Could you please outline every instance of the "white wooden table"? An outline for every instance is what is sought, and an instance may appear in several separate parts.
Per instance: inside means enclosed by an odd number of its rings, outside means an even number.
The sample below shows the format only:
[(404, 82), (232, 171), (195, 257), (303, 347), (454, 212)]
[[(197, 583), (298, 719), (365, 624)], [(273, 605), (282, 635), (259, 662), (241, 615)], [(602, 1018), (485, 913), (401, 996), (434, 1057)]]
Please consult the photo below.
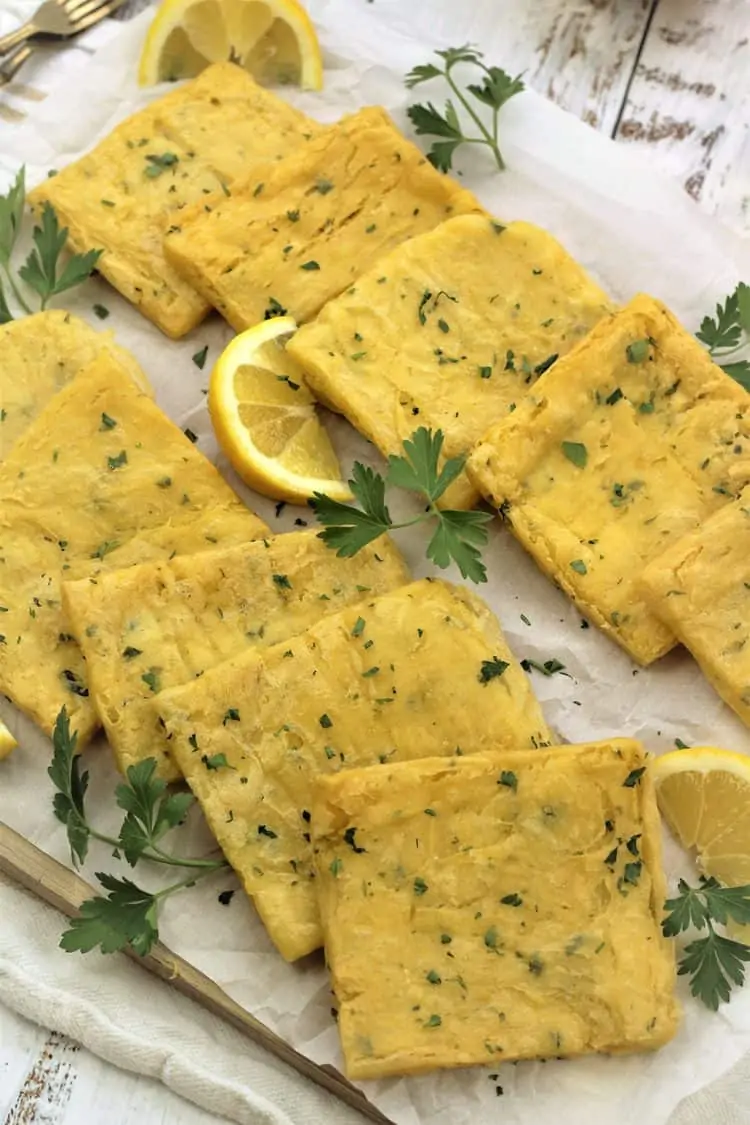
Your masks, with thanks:
[[(750, 235), (750, 0), (535, 0), (497, 0), (497, 18), (507, 24), (508, 54), (501, 62), (509, 69), (525, 71), (528, 83), (618, 142), (649, 150), (654, 166), (676, 176), (700, 206), (746, 236)], [(220, 1120), (182, 1100), (154, 1081), (117, 1070), (54, 1031), (42, 1029), (0, 1007), (0, 1113), (3, 1125), (207, 1125)]]

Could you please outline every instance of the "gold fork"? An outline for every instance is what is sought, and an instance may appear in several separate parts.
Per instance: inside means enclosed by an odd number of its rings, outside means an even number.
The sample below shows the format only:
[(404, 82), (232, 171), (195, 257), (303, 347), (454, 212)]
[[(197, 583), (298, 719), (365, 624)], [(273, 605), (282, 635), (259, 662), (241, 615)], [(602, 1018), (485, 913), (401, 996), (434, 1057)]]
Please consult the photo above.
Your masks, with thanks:
[(28, 59), (33, 53), (33, 47), (27, 44), (16, 49), (10, 56), (5, 59), (0, 59), (0, 88), (11, 82), (20, 68)]
[(45, 0), (28, 22), (19, 28), (0, 38), (0, 55), (4, 54), (33, 37), (39, 36), (57, 38), (66, 38), (79, 33), (117, 10), (125, 0)]

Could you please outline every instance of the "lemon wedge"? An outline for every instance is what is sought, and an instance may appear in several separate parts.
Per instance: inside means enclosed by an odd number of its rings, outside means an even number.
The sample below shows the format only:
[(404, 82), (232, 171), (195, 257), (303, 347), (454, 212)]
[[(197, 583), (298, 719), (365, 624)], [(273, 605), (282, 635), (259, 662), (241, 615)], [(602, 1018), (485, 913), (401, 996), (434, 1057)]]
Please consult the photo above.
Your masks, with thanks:
[[(750, 756), (709, 747), (701, 747), (670, 752), (656, 759), (651, 766), (659, 807), (675, 836), (686, 849), (696, 849), (698, 866), (702, 872), (729, 886), (750, 884)], [(750, 940), (750, 927), (737, 927), (735, 932), (745, 941)]]
[(282, 341), (297, 329), (293, 317), (283, 316), (264, 321), (234, 338), (218, 359), (211, 375), (208, 398), (209, 413), (221, 448), (243, 481), (265, 496), (295, 503), (305, 503), (315, 491), (323, 492), (332, 499), (343, 501), (350, 499), (351, 493), (342, 479), (338, 461), (327, 433), (317, 416), (314, 399), (304, 382), (302, 371), (284, 349)]
[(316, 32), (304, 7), (296, 0), (162, 0), (146, 37), (139, 65), (139, 84), (144, 85), (193, 77), (211, 63), (230, 60), (240, 63), (261, 85), (294, 84), (306, 89), (320, 89), (322, 85), (322, 59)]
[(0, 761), (8, 756), (17, 745), (15, 738), (0, 719)]

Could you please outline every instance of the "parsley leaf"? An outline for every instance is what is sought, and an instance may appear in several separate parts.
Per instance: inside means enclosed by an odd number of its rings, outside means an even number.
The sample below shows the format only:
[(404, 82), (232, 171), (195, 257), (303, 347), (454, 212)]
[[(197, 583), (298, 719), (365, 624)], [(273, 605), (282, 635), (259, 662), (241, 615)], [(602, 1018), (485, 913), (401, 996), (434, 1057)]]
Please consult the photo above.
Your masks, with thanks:
[(41, 224), (34, 227), (32, 235), (35, 248), (29, 255), (25, 263), (19, 270), (19, 276), (41, 297), (41, 309), (45, 308), (50, 298), (78, 285), (90, 276), (102, 254), (102, 250), (92, 250), (85, 253), (72, 255), (58, 276), (58, 261), (68, 236), (68, 228), (60, 228), (56, 214), (49, 202), (45, 202), (41, 218)]
[(588, 459), (588, 452), (585, 444), (579, 442), (563, 441), (561, 446), (564, 456), (577, 467), (581, 469), (586, 467)]
[(129, 880), (102, 874), (96, 876), (109, 895), (91, 899), (82, 904), (80, 915), (63, 935), (60, 943), (63, 950), (85, 952), (98, 946), (107, 953), (129, 946), (142, 955), (147, 953), (157, 936), (156, 917), (157, 903), (163, 898), (191, 885), (200, 878), (227, 865), (225, 860), (192, 858), (170, 854), (161, 847), (162, 837), (182, 822), (194, 799), (190, 793), (169, 793), (165, 782), (156, 776), (157, 762), (153, 757), (128, 768), (125, 780), (115, 790), (116, 803), (126, 814), (117, 838), (101, 833), (88, 822), (83, 805), (88, 783), (88, 773), (81, 773), (76, 753), (77, 733), (71, 731), (67, 712), (64, 706), (57, 717), (53, 733), (53, 759), (48, 772), (56, 790), (53, 801), (55, 815), (66, 827), (74, 864), (85, 861), (90, 838), (111, 846), (117, 859), (123, 856), (132, 867), (141, 859), (190, 870), (187, 877), (153, 894), (142, 890)]
[(352, 471), (352, 479), (348, 482), (355, 499), (361, 504), (361, 510), (338, 501), (332, 500), (322, 493), (316, 492), (310, 505), (325, 529), (318, 535), (330, 547), (336, 550), (338, 557), (351, 557), (393, 525), (385, 500), (385, 479), (367, 466), (355, 461)]
[(14, 318), (6, 299), (2, 283), (0, 280), (0, 325), (6, 324), (12, 321)]
[(169, 830), (182, 822), (194, 800), (190, 793), (166, 793), (166, 782), (155, 776), (157, 767), (156, 759), (150, 758), (127, 768), (127, 784), (121, 783), (115, 789), (116, 804), (127, 813), (119, 835), (121, 849), (128, 863), (133, 867), (147, 848), (152, 848)]
[(686, 946), (678, 963), (678, 974), (690, 976), (691, 993), (713, 1011), (717, 1010), (720, 1003), (729, 1001), (733, 985), (742, 986), (745, 978), (744, 964), (750, 961), (750, 946), (717, 933), (713, 924), (725, 925), (729, 920), (743, 925), (750, 923), (750, 885), (725, 887), (713, 878), (702, 877), (699, 887), (690, 887), (682, 878), (678, 884), (678, 895), (665, 903), (666, 915), (662, 922), (662, 930), (665, 936), (674, 937), (690, 928), (709, 931), (706, 936), (692, 941)]
[(11, 257), (22, 223), (26, 191), (25, 186), (25, 166), (18, 171), (13, 184), (5, 195), (0, 195), (0, 263), (6, 267), (10, 264)]
[(746, 389), (750, 391), (750, 359), (738, 359), (722, 363), (750, 345), (750, 285), (740, 282), (732, 294), (727, 297), (724, 303), (716, 303), (715, 317), (705, 316), (696, 336), (707, 347), (709, 354), (726, 373)]
[(486, 568), (481, 559), (480, 548), (487, 543), (488, 534), (484, 525), (492, 518), (491, 514), (478, 511), (464, 511), (438, 510), (439, 525), (428, 544), (426, 554), (439, 568), (444, 569), (453, 561), (458, 567), (463, 578), (467, 578), (476, 583), (486, 582)]
[(67, 952), (87, 952), (99, 947), (103, 953), (117, 952), (130, 945), (137, 954), (145, 957), (158, 937), (156, 915), (158, 896), (142, 890), (128, 879), (121, 879), (102, 873), (97, 873), (97, 878), (108, 893), (107, 897), (96, 897), (85, 901), (81, 906), (79, 916), (72, 920), (69, 929), (64, 932), (60, 941), (60, 947)]
[[(310, 503), (324, 529), (318, 536), (341, 557), (350, 557), (385, 531), (437, 517), (438, 525), (427, 547), (427, 556), (442, 569), (454, 562), (464, 577), (476, 582), (486, 581), (486, 569), (481, 561), (479, 548), (486, 544), (488, 535), (485, 525), (491, 518), (491, 514), (477, 511), (454, 511), (437, 508), (436, 502), (463, 471), (465, 459), (461, 457), (448, 459), (438, 468), (444, 440), (443, 433), (420, 427), (403, 444), (404, 456), (390, 455), (387, 478), (356, 461), (349, 486), (362, 508), (331, 500), (325, 494), (316, 492)], [(385, 483), (404, 488), (426, 499), (429, 508), (422, 515), (403, 523), (394, 523), (385, 502)]]
[(89, 773), (80, 771), (80, 759), (76, 753), (77, 732), (71, 732), (67, 710), (64, 705), (56, 719), (53, 734), (53, 758), (47, 772), (57, 791), (54, 796), (53, 807), (55, 815), (65, 826), (74, 864), (83, 863), (87, 855), (90, 832), (85, 816), (84, 799), (88, 785)]
[[(505, 167), (498, 143), (498, 112), (515, 95), (525, 88), (520, 76), (512, 78), (501, 68), (487, 66), (483, 61), (483, 53), (467, 45), (434, 52), (443, 62), (443, 67), (430, 63), (416, 66), (405, 76), (405, 83), (409, 90), (422, 83), (440, 78), (445, 80), (454, 97), (447, 100), (442, 112), (431, 102), (409, 105), (407, 112), (417, 134), (442, 138), (433, 143), (427, 158), (440, 171), (447, 172), (451, 167), (456, 148), (462, 144), (483, 144), (489, 148), (500, 171)], [(481, 82), (467, 85), (463, 92), (452, 75), (453, 67), (460, 63), (475, 65), (482, 71)], [(456, 108), (457, 103), (468, 114), (479, 135), (466, 135)], [(491, 120), (489, 126), (472, 103), (471, 98), (491, 110)]]

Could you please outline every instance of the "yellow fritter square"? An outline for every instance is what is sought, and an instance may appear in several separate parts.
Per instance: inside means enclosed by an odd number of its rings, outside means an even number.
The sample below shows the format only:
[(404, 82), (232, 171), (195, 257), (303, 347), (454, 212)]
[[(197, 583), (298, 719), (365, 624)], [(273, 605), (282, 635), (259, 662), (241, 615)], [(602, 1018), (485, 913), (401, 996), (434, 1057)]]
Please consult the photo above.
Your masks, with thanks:
[(541, 379), (512, 415), (492, 427), (471, 455), (467, 471), (478, 488), (507, 517), (514, 532), (538, 563), (589, 616), (644, 665), (664, 654), (674, 643), (674, 636), (645, 603), (637, 582), (646, 565), (716, 508), (726, 504), (750, 477), (750, 396), (710, 360), (696, 340), (656, 301), (642, 295), (600, 325)]
[(690, 651), (723, 700), (750, 726), (750, 491), (744, 497), (715, 513), (698, 528), (681, 538), (647, 567), (642, 576), (642, 589), (652, 610)]
[(198, 205), (185, 212), (164, 239), (167, 259), (239, 332), (262, 320), (266, 312), (284, 309), (300, 323), (312, 318), (328, 300), (340, 293), (387, 251), (421, 232), (433, 228), (450, 214), (483, 210), (472, 194), (433, 168), (421, 152), (398, 131), (382, 109), (369, 107), (344, 119), (276, 165), (257, 170), (251, 177), (233, 186), (231, 197), (211, 199), (208, 209)]
[[(549, 733), (528, 680), (507, 647), (498, 622), (484, 604), (471, 593), (441, 581), (422, 580), (321, 621), (301, 635), (263, 651), (250, 652), (216, 668), (195, 683), (159, 695), (154, 702), (172, 737), (170, 751), (202, 806), (213, 833), (253, 899), (274, 943), (288, 961), (304, 956), (323, 942), (312, 876), (309, 831), (312, 781), (319, 775), (353, 767), (433, 755), (458, 755), (490, 746), (535, 746), (549, 741)], [(240, 714), (239, 721), (223, 722), (232, 709)]]
[(0, 326), (0, 460), (7, 455), (14, 443), (55, 393), (104, 351), (112, 354), (128, 375), (142, 386), (148, 385), (139, 365), (130, 353), (116, 345), (111, 332), (98, 332), (81, 319), (61, 310), (48, 310)]
[[(465, 455), (493, 421), (504, 417), (544, 370), (572, 348), (612, 307), (606, 295), (549, 233), (521, 221), (506, 227), (484, 216), (464, 215), (450, 219), (393, 250), (292, 338), (288, 349), (304, 369), (308, 383), (319, 398), (343, 414), (386, 455), (402, 453), (402, 443), (419, 424), (443, 429), (445, 457)], [(478, 495), (464, 473), (442, 499), (446, 507), (473, 507)]]
[(110, 283), (170, 337), (181, 337), (202, 320), (210, 308), (164, 259), (162, 238), (186, 205), (228, 187), (239, 173), (246, 174), (255, 163), (280, 159), (320, 130), (320, 126), (270, 92), (258, 86), (242, 68), (231, 63), (218, 63), (206, 69), (201, 75), (122, 122), (89, 153), (31, 191), (30, 201), (37, 210), (48, 199), (69, 231), (69, 243), (74, 250), (105, 249), (97, 267)]
[(325, 935), (326, 956), (339, 1006), (338, 1024), (349, 1077), (368, 1078), (523, 1059), (655, 1049), (671, 1039), (678, 1026), (673, 948), (659, 929), (666, 889), (661, 863), (660, 825), (647, 760), (640, 743), (622, 739), (585, 745), (477, 754), (449, 761), (432, 759), (351, 771), (317, 781), (312, 809), (317, 892)]
[(63, 583), (63, 602), (72, 630), (84, 653), (88, 687), (122, 772), (147, 757), (157, 758), (160, 776), (171, 781), (181, 776), (169, 753), (169, 741), (153, 705), (153, 685), (160, 690), (178, 686), (203, 675), (208, 669), (255, 646), (269, 647), (303, 631), (318, 620), (355, 603), (409, 582), (409, 574), (393, 542), (385, 536), (350, 559), (339, 559), (312, 530), (281, 535), (224, 549), (106, 572), (93, 583), (86, 579)]
[(210, 462), (129, 377), (113, 356), (105, 352), (68, 384), (49, 403), (18, 440), (0, 470), (0, 688), (49, 734), (64, 703), (83, 743), (99, 723), (87, 689), (84, 659), (74, 640), (60, 600), (62, 579), (106, 567), (124, 566), (143, 557), (162, 557), (235, 544), (266, 532), (265, 525), (240, 501)]

